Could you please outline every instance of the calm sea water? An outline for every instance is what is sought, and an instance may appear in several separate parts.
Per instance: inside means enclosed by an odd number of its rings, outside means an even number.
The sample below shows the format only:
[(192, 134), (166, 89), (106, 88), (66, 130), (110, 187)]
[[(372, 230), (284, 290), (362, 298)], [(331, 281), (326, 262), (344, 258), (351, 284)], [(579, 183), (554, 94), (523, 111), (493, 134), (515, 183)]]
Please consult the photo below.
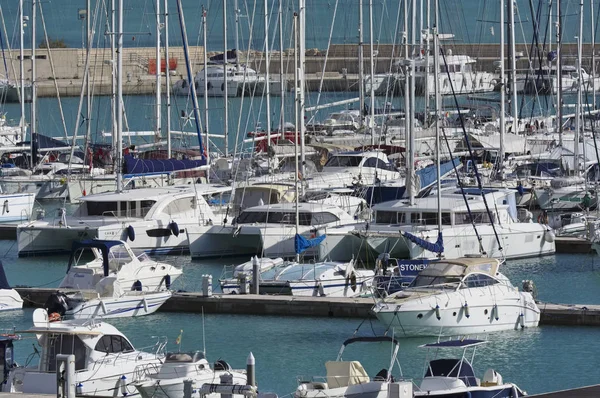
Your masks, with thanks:
[[(205, 337), (208, 356), (211, 361), (221, 358), (226, 359), (235, 367), (244, 367), (247, 355), (251, 350), (257, 359), (258, 382), (261, 389), (284, 395), (295, 390), (297, 376), (325, 375), (324, 361), (334, 359), (343, 340), (352, 336), (358, 327), (358, 335), (382, 334), (386, 331), (376, 320), (229, 315), (206, 315), (204, 335), (202, 315), (158, 313), (147, 317), (115, 320), (111, 322), (127, 335), (138, 348), (152, 345), (158, 336), (167, 336), (170, 342), (169, 349), (175, 350), (174, 340), (183, 329), (183, 349), (201, 349)], [(536, 393), (597, 383), (597, 342), (600, 332), (597, 328), (545, 326), (536, 329), (490, 334), (490, 344), (478, 351), (475, 367), (478, 376), (491, 367), (499, 371), (506, 380), (514, 382), (530, 393)], [(578, 304), (600, 304), (600, 257), (584, 255), (558, 255), (539, 258), (511, 261), (504, 265), (503, 272), (519, 287), (523, 279), (532, 279), (537, 286), (539, 298), (543, 301)], [(15, 242), (11, 241), (0, 241), (0, 253), (9, 280), (13, 285), (56, 287), (66, 271), (67, 257), (17, 258)], [(191, 261), (189, 256), (164, 256), (157, 259), (184, 267), (184, 275), (175, 282), (174, 288), (198, 292), (202, 274), (212, 274), (216, 285), (224, 264), (234, 264), (248, 260), (244, 258), (203, 261)], [(402, 339), (399, 359), (405, 377), (418, 378), (422, 376), (426, 352), (417, 346), (432, 341), (428, 339)], [(359, 359), (371, 375), (389, 364), (390, 350), (386, 344), (350, 346), (347, 359)], [(0, 327), (23, 329), (31, 326), (31, 309), (0, 314)], [(17, 343), (17, 355), (19, 362), (24, 363), (31, 350), (32, 340), (28, 337)]]
[[(499, 1), (483, 0), (440, 0), (440, 32), (454, 34), (457, 43), (487, 43), (499, 41)], [(306, 47), (325, 49), (329, 40), (330, 30), (333, 24), (332, 44), (353, 44), (358, 42), (358, 0), (306, 0)], [(80, 19), (79, 9), (85, 9), (86, 0), (53, 0), (42, 3), (48, 34), (52, 39), (62, 39), (68, 47), (81, 47), (84, 38), (85, 20)], [(189, 41), (191, 45), (200, 43), (202, 5), (208, 10), (207, 23), (207, 40), (211, 51), (223, 51), (223, 1), (205, 0), (182, 0), (183, 8)], [(155, 42), (155, 0), (143, 1), (124, 1), (125, 46), (153, 46)], [(237, 0), (239, 23), (239, 49), (264, 49), (264, 1)], [(401, 35), (395, 33), (403, 28), (403, 2), (395, 0), (379, 0), (373, 2), (373, 37), (375, 43), (388, 43), (399, 42)], [(533, 37), (533, 17), (528, 0), (517, 0), (515, 16), (515, 37), (518, 42), (530, 43)], [(92, 1), (91, 14), (97, 34), (93, 44), (98, 47), (108, 46), (106, 23), (110, 1)], [(574, 42), (578, 31), (579, 1), (563, 1), (563, 41)], [(18, 18), (18, 1), (7, 1), (1, 4), (11, 48), (18, 48), (17, 22)], [(298, 0), (281, 0), (283, 5), (284, 41), (283, 48), (291, 48), (292, 17), (298, 6)], [(550, 41), (547, 23), (549, 13), (547, 1), (534, 0), (533, 4), (535, 17), (541, 26), (539, 42)], [(268, 0), (271, 48), (279, 49), (278, 28), (278, 10), (279, 0)], [(178, 22), (177, 3), (169, 0), (170, 27), (169, 32), (172, 45), (181, 45), (182, 41)], [(228, 48), (235, 48), (235, 1), (227, 0)], [(417, 0), (417, 32), (426, 16), (428, 3), (434, 5), (433, 1)], [(590, 41), (591, 35), (590, 3), (585, 1), (584, 26), (584, 41)], [(364, 41), (369, 41), (368, 16), (368, 2), (364, 0)], [(43, 33), (40, 15), (37, 44), (42, 41)], [(31, 15), (31, 2), (25, 2), (25, 15)], [(30, 44), (31, 36), (27, 30), (26, 39)], [(557, 20), (553, 11), (552, 20)]]

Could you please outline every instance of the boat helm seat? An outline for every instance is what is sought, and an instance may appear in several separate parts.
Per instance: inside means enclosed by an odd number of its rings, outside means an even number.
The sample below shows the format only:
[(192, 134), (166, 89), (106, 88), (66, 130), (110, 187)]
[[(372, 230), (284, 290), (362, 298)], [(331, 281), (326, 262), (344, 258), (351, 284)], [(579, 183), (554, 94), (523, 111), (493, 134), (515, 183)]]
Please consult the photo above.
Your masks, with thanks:
[(214, 371), (230, 371), (232, 370), (231, 366), (224, 360), (220, 359), (216, 361), (213, 366)]
[(390, 382), (394, 382), (394, 380), (393, 376), (390, 375), (388, 369), (384, 368), (380, 370), (374, 378), (374, 381), (387, 381), (388, 379), (389, 376), (390, 378)]

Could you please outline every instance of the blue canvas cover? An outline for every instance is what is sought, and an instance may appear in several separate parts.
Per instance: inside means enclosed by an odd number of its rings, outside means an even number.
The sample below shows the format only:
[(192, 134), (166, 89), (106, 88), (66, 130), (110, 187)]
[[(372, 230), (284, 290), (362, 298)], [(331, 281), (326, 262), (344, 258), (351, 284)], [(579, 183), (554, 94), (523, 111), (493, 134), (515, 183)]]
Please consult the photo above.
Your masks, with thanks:
[(322, 235), (312, 239), (308, 239), (304, 237), (299, 234), (295, 234), (295, 251), (297, 254), (301, 254), (309, 248), (318, 246), (326, 237), (326, 235)]
[(178, 171), (197, 168), (206, 165), (206, 159), (196, 160), (184, 159), (180, 160), (176, 159), (139, 159), (135, 158), (131, 155), (123, 155), (124, 160), (125, 174), (141, 174), (158, 173)]
[(402, 232), (403, 236), (414, 243), (426, 250), (436, 253), (443, 253), (444, 249), (443, 242), (443, 237), (441, 232), (439, 232), (438, 237), (436, 242), (434, 243), (427, 241), (407, 232)]

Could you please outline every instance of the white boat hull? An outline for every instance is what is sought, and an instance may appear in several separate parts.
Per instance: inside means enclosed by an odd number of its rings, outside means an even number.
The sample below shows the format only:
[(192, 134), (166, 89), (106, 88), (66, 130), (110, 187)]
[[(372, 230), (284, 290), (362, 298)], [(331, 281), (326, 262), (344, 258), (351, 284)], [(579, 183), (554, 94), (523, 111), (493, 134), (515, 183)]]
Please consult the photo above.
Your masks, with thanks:
[(129, 294), (116, 298), (99, 298), (86, 301), (65, 313), (65, 317), (72, 319), (106, 318), (119, 318), (148, 315), (156, 312), (161, 305), (173, 295), (169, 290), (164, 292), (136, 294)]
[[(372, 260), (384, 253), (389, 253), (392, 258), (436, 258), (437, 254), (425, 250), (419, 246), (409, 241), (400, 234), (398, 227), (383, 228), (376, 232), (372, 225), (369, 231), (348, 228), (344, 229), (329, 229), (325, 232), (327, 236), (319, 247), (319, 256), (320, 260), (343, 261), (350, 261), (353, 257), (366, 261)], [(500, 252), (493, 227), (489, 224), (477, 226), (477, 231), (481, 239), (481, 243), (488, 257), (523, 258), (546, 255), (555, 253), (555, 245), (554, 240), (547, 236), (546, 227), (540, 224), (532, 223), (517, 223), (519, 224), (497, 225), (495, 227), (503, 245)], [(444, 252), (445, 258), (455, 258), (479, 253), (479, 242), (470, 224), (463, 227), (449, 227), (443, 229)], [(435, 242), (437, 238), (437, 231), (428, 231), (416, 232), (409, 229), (408, 231), (431, 242)]]
[[(428, 336), (451, 335), (466, 335), (518, 329), (539, 326), (540, 312), (530, 294), (516, 291), (508, 292), (506, 287), (491, 288), (485, 287), (468, 289), (470, 294), (463, 294), (459, 291), (446, 294), (441, 294), (436, 297), (431, 297), (396, 303), (379, 302), (373, 309), (379, 321), (385, 325), (393, 327), (396, 332), (396, 336)], [(491, 289), (501, 289), (490, 294)], [(468, 311), (464, 306), (467, 302)]]
[(35, 201), (35, 193), (20, 193), (18, 194), (4, 194), (0, 195), (0, 222), (21, 221), (30, 219)]
[(21, 309), (23, 306), (23, 301), (19, 294), (16, 290), (12, 289), (0, 289), (0, 311)]

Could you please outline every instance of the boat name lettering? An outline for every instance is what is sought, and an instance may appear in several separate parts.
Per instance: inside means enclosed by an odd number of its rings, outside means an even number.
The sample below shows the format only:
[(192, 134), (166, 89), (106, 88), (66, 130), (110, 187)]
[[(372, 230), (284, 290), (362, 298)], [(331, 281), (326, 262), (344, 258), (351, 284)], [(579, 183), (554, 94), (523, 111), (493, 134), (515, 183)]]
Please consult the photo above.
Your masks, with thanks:
[(406, 271), (421, 271), (427, 267), (427, 265), (425, 264), (401, 264), (398, 266), (401, 272)]

